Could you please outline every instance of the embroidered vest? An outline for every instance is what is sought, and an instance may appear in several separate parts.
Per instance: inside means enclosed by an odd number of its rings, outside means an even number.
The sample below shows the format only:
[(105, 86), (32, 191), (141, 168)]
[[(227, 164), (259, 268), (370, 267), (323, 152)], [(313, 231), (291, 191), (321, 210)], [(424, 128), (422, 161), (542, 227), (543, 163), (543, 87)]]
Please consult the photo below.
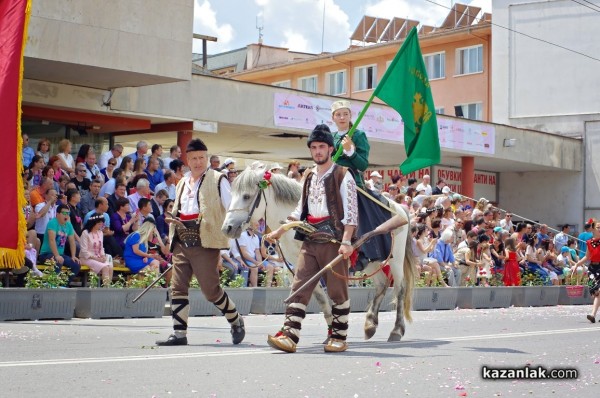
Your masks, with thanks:
[[(197, 194), (199, 211), (201, 215), (200, 224), (200, 237), (202, 247), (213, 249), (228, 249), (229, 245), (229, 239), (222, 233), (221, 228), (225, 218), (226, 210), (222, 205), (219, 190), (221, 179), (226, 176), (209, 168), (206, 172), (201, 183)], [(185, 185), (183, 179), (177, 184), (176, 191), (176, 198), (172, 214), (176, 215), (178, 214), (181, 201), (181, 196)], [(171, 224), (169, 228), (169, 236), (171, 244), (171, 252), (173, 248), (173, 240), (175, 233), (175, 227)]]
[[(335, 238), (340, 241), (343, 239), (344, 226), (341, 221), (344, 217), (344, 213), (343, 204), (340, 192), (340, 188), (347, 169), (341, 166), (335, 165), (332, 173), (327, 176), (324, 181), (327, 207), (329, 214), (331, 224), (335, 232)], [(310, 180), (314, 173), (310, 170), (304, 182), (302, 200), (302, 207), (301, 220), (306, 220), (308, 213), (308, 197), (310, 186)]]

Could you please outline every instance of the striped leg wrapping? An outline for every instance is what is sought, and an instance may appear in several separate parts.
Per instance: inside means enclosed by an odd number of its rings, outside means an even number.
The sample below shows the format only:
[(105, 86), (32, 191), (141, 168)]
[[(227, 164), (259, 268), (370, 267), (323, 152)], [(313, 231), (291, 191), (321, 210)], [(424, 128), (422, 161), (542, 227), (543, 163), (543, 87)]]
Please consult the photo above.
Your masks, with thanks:
[(332, 323), (332, 333), (331, 337), (335, 339), (346, 340), (348, 327), (348, 321), (350, 310), (350, 301), (348, 300), (343, 303), (338, 305), (334, 304), (332, 307), (333, 322)]
[(176, 337), (185, 337), (187, 332), (189, 312), (190, 309), (188, 296), (181, 296), (179, 297), (172, 297), (171, 304), (173, 325)]
[(231, 300), (229, 298), (226, 292), (223, 292), (223, 296), (213, 303), (222, 313), (226, 318), (229, 323), (233, 325), (233, 324), (238, 325), (239, 314), (236, 309), (235, 303)]
[(306, 313), (306, 305), (299, 303), (290, 303), (286, 309), (284, 326), (283, 329), (283, 333), (293, 341), (297, 344), (299, 340), (301, 327), (301, 323), (305, 317)]

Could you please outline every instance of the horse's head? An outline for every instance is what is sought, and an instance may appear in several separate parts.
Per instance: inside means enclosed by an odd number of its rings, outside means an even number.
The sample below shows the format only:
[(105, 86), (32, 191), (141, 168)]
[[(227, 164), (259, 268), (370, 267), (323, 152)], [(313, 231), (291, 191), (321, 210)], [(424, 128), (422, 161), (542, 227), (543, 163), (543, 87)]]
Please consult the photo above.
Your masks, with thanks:
[(253, 216), (261, 213), (259, 207), (265, 205), (260, 203), (261, 191), (260, 182), (264, 180), (266, 168), (264, 164), (260, 163), (256, 163), (246, 169), (236, 177), (232, 184), (231, 193), (231, 202), (222, 227), (222, 232), (227, 236), (231, 238), (239, 238), (241, 233), (246, 227)]

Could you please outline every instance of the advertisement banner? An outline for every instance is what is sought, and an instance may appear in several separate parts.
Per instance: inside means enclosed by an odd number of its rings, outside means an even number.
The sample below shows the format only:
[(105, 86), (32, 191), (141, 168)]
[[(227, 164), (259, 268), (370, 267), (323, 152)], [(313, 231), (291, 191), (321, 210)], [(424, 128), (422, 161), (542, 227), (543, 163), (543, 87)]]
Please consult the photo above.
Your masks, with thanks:
[[(327, 124), (333, 132), (337, 129), (332, 121), (330, 109), (331, 101), (329, 100), (285, 93), (274, 93), (274, 124), (279, 127), (285, 127), (302, 129), (310, 131), (318, 124)], [(438, 117), (438, 125), (440, 144), (441, 148), (494, 155), (495, 151), (495, 127), (463, 119), (458, 119)], [(360, 129), (364, 131), (368, 138), (400, 143), (403, 143), (403, 125), (400, 115), (394, 110), (390, 108), (376, 105), (370, 105), (360, 124)], [(355, 118), (362, 109), (362, 102), (352, 105), (352, 112)], [(398, 158), (399, 163), (403, 160)]]

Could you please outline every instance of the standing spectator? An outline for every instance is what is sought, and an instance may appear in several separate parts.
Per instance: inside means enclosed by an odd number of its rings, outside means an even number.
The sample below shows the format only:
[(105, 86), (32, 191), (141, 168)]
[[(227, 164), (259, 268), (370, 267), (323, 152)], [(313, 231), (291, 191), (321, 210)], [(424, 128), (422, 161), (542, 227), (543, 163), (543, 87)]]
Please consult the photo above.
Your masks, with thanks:
[(98, 199), (101, 185), (100, 181), (94, 179), (90, 184), (89, 191), (84, 191), (82, 195), (81, 194), (81, 199), (78, 206), (82, 214), (84, 215), (91, 211), (95, 209), (95, 201)]
[(584, 225), (584, 232), (580, 233), (578, 237), (579, 242), (578, 246), (579, 250), (579, 256), (582, 257), (587, 254), (587, 247), (586, 242), (593, 237), (592, 225), (595, 221), (593, 219), (589, 219)]
[(69, 243), (70, 253), (76, 253), (76, 246), (73, 227), (69, 221), (70, 213), (68, 206), (60, 204), (57, 209), (57, 216), (49, 221), (47, 227), (44, 237), (44, 241), (41, 248), (39, 258), (42, 263), (53, 258), (56, 263), (56, 273), (60, 272), (62, 266), (69, 268), (73, 275), (77, 275), (80, 270), (79, 259), (75, 256), (68, 256), (64, 254), (66, 244)]
[(107, 182), (111, 179), (113, 178), (113, 173), (116, 168), (117, 163), (117, 159), (111, 158), (108, 162), (106, 167), (102, 168), (100, 171), (103, 177), (103, 181), (106, 183)]
[(565, 225), (560, 226), (561, 230), (554, 238), (554, 243), (556, 252), (560, 252), (562, 248), (562, 247), (566, 245), (569, 238), (570, 226), (567, 224), (563, 224)]
[(300, 162), (296, 160), (292, 161), (288, 164), (287, 174), (288, 178), (293, 178), (293, 174), (294, 172), (298, 173), (299, 172)]
[(163, 163), (166, 170), (170, 169), (170, 163), (174, 160), (179, 160), (181, 157), (181, 149), (179, 146), (175, 145), (170, 148), (170, 155), (169, 157), (164, 159)]
[(136, 146), (136, 152), (135, 152), (131, 154), (127, 155), (127, 157), (131, 158), (134, 162), (139, 159), (143, 159), (146, 160), (146, 156), (148, 149), (148, 143), (144, 141), (139, 141)]
[(115, 231), (114, 237), (122, 248), (124, 248), (124, 242), (127, 236), (138, 228), (139, 213), (130, 214), (130, 201), (126, 198), (119, 198), (116, 202), (116, 212), (111, 217), (111, 223), (114, 233)]
[(103, 241), (104, 215), (96, 213), (90, 217), (86, 224), (80, 240), (80, 254), (81, 264), (89, 267), (94, 272), (102, 277), (102, 283), (104, 287), (109, 287), (112, 281), (113, 273), (113, 266), (112, 257), (106, 254), (104, 248)]
[(71, 153), (72, 147), (72, 143), (68, 139), (64, 139), (59, 142), (58, 147), (59, 152), (58, 155), (60, 159), (61, 163), (61, 168), (71, 175), (74, 175), (75, 171), (75, 163)]
[(512, 234), (514, 231), (514, 226), (512, 220), (512, 213), (508, 212), (505, 215), (504, 220), (503, 218), (500, 222), (500, 227)]
[(39, 142), (38, 140), (37, 150), (36, 154), (44, 159), (44, 163), (47, 165), (49, 163), (50, 155), (50, 151), (51, 145), (50, 141), (46, 138), (42, 138)]
[(29, 145), (29, 138), (28, 134), (24, 133), (21, 134), (23, 145), (22, 155), (23, 159), (23, 165), (30, 165), (35, 154), (34, 150)]
[(156, 186), (164, 181), (164, 176), (161, 168), (160, 167), (158, 159), (151, 156), (148, 162), (148, 167), (145, 172), (148, 177), (149, 185), (151, 191), (156, 192)]
[(138, 229), (138, 230), (130, 234), (125, 240), (124, 256), (125, 264), (131, 271), (134, 275), (142, 272), (154, 271), (158, 272), (159, 268), (160, 255), (148, 253), (148, 244), (156, 234), (155, 223), (153, 219), (147, 219)]
[(155, 158), (158, 162), (159, 166), (159, 170), (161, 170), (161, 173), (164, 168), (164, 163), (162, 158), (161, 157), (163, 153), (163, 150), (162, 145), (157, 144), (153, 144), (151, 148), (151, 154), (148, 159), (148, 164), (150, 164), (150, 160)]
[(37, 204), (34, 209), (35, 217), (35, 229), (37, 236), (41, 243), (43, 242), (45, 231), (46, 233), (47, 226), (50, 220), (56, 217), (56, 211), (57, 193), (54, 189), (50, 189), (47, 194), (45, 201)]
[(440, 178), (437, 183), (435, 187), (435, 188), (432, 189), (432, 195), (440, 195), (442, 194), (442, 190), (446, 185), (446, 183), (444, 179), (442, 178)]
[(164, 174), (164, 181), (154, 187), (157, 192), (164, 189), (167, 193), (169, 199), (174, 200), (176, 195), (176, 189), (175, 176), (172, 170), (167, 170)]
[(123, 147), (121, 144), (115, 144), (110, 151), (102, 153), (98, 162), (98, 166), (102, 169), (107, 168), (110, 159), (115, 159), (116, 163), (116, 167), (120, 167), (122, 161), (122, 157)]
[(461, 274), (459, 269), (454, 264), (455, 260), (451, 246), (453, 235), (450, 230), (445, 230), (441, 235), (441, 239), (439, 239), (436, 245), (431, 257), (435, 258), (440, 266), (440, 268), (444, 267), (447, 273), (448, 280), (448, 284), (453, 287), (458, 287), (460, 283), (460, 278)]
[(91, 180), (86, 177), (87, 170), (84, 164), (78, 164), (76, 168), (76, 172), (75, 177), (71, 179), (71, 182), (75, 184), (76, 188), (81, 192), (85, 191), (89, 191)]
[(424, 191), (424, 195), (428, 196), (432, 195), (432, 188), (430, 184), (430, 176), (428, 175), (424, 175), (421, 183), (417, 185), (416, 190), (418, 192)]
[(141, 198), (148, 198), (150, 195), (149, 181), (144, 178), (140, 178), (136, 184), (136, 192), (128, 196), (130, 204), (130, 209), (132, 213), (137, 212), (138, 208), (138, 203)]
[(508, 238), (505, 242), (505, 253), (506, 259), (504, 269), (503, 282), (505, 286), (520, 286), (521, 283), (520, 278), (520, 270), (518, 262), (516, 243), (513, 238)]

